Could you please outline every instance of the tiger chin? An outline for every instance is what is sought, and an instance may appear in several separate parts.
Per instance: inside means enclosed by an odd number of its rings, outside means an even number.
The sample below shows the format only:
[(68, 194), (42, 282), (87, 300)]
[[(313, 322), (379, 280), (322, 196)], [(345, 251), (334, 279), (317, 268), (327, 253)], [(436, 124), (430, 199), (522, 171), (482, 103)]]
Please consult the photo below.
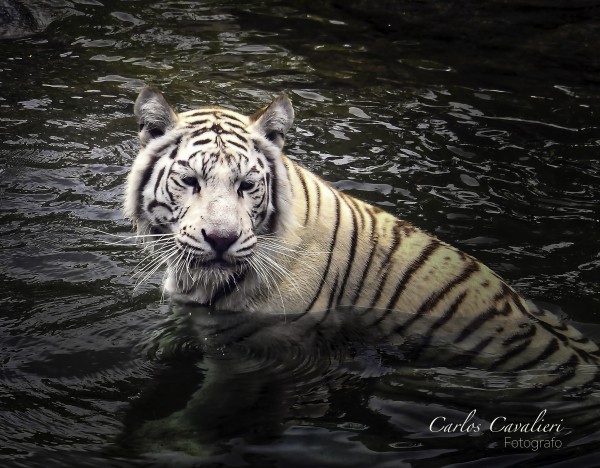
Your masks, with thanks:
[(168, 269), (165, 290), (177, 301), (198, 303), (219, 309), (274, 313), (323, 314), (348, 308), (359, 311), (366, 327), (376, 328), (391, 342), (401, 341), (403, 337), (419, 335), (425, 343), (434, 346), (441, 335), (460, 351), (451, 359), (462, 366), (474, 364), (485, 355), (490, 368), (520, 370), (548, 365), (547, 385), (596, 379), (600, 357), (598, 347), (574, 328), (559, 321), (556, 316), (523, 299), (495, 273), (470, 256), (406, 222), (338, 190), (282, 153), (285, 137), (295, 117), (290, 100), (283, 94), (249, 117), (222, 107), (208, 106), (177, 114), (157, 89), (148, 86), (141, 91), (133, 108), (139, 124), (140, 151), (128, 176), (124, 212), (137, 226), (138, 233), (154, 250), (149, 270)]

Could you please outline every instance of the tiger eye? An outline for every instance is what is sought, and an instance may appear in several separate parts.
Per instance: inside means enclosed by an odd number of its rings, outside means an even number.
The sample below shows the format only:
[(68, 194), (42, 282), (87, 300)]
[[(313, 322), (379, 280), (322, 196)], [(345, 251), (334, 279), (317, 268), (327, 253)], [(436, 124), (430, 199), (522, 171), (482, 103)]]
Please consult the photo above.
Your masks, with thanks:
[(255, 187), (255, 183), (250, 181), (244, 181), (240, 184), (239, 189), (242, 191), (248, 191), (254, 188)]
[(244, 192), (251, 190), (255, 187), (255, 183), (250, 181), (242, 181), (239, 186), (237, 192), (238, 196), (243, 199)]
[(192, 176), (189, 176), (182, 179), (182, 182), (187, 185), (194, 188), (195, 190), (199, 190), (200, 188), (199, 182), (198, 182), (197, 178)]

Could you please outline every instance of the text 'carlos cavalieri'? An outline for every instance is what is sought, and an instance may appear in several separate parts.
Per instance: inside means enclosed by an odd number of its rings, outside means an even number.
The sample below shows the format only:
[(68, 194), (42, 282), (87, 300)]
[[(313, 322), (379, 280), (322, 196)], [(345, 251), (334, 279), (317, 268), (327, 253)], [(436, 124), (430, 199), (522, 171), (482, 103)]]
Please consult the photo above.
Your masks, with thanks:
[(526, 435), (532, 438), (531, 440), (521, 438), (517, 439), (513, 437), (504, 437), (504, 447), (523, 448), (534, 450), (541, 448), (561, 448), (562, 442), (554, 437), (550, 439), (538, 440), (540, 435), (559, 434), (564, 428), (562, 418), (559, 423), (551, 423), (545, 422), (544, 418), (547, 414), (547, 410), (542, 410), (533, 421), (527, 422), (511, 422), (506, 416), (499, 416), (494, 418), (486, 428), (482, 421), (475, 421), (476, 411), (474, 408), (466, 417), (462, 422), (449, 422), (445, 416), (438, 416), (432, 420), (429, 426), (429, 430), (433, 433), (476, 433), (486, 429), (493, 433), (498, 433), (506, 435), (510, 434), (514, 436), (515, 434)]

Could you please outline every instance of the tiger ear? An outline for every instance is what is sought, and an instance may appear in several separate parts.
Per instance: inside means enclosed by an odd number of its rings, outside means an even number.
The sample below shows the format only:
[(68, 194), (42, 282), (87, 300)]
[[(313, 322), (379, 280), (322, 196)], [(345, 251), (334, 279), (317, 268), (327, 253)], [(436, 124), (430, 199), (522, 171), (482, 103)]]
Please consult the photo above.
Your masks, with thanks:
[(262, 109), (249, 118), (258, 131), (269, 140), (282, 149), (285, 135), (291, 127), (294, 117), (294, 112), (291, 101), (285, 94), (281, 94), (271, 102), (271, 104)]
[(140, 93), (137, 98), (134, 107), (134, 112), (138, 120), (140, 141), (143, 147), (151, 140), (159, 137), (163, 135), (177, 123), (177, 115), (168, 103), (160, 91), (154, 87), (146, 86)]

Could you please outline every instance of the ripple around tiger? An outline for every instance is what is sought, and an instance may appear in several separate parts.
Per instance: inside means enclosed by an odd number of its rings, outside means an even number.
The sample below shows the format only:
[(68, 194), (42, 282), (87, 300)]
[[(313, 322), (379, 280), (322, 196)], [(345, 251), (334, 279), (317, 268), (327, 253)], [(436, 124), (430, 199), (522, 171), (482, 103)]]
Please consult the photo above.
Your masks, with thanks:
[(166, 265), (165, 289), (176, 301), (197, 303), (221, 309), (274, 313), (293, 313), (296, 321), (309, 314), (326, 320), (331, 311), (346, 307), (359, 311), (360, 322), (393, 344), (403, 342), (407, 337), (418, 336), (423, 354), (435, 353), (436, 343), (450, 343), (457, 351), (447, 356), (448, 366), (484, 365), (493, 370), (522, 370), (547, 366), (548, 372), (538, 377), (541, 385), (577, 385), (597, 380), (600, 353), (597, 346), (568, 324), (561, 323), (556, 316), (526, 301), (498, 276), (475, 259), (405, 221), (332, 188), (329, 184), (282, 154), (285, 135), (292, 125), (294, 114), (290, 100), (283, 95), (253, 115), (245, 116), (224, 108), (209, 106), (177, 114), (158, 90), (147, 86), (136, 100), (135, 111), (139, 124), (141, 148), (129, 174), (124, 214), (133, 220), (149, 251), (140, 274), (141, 279)]

